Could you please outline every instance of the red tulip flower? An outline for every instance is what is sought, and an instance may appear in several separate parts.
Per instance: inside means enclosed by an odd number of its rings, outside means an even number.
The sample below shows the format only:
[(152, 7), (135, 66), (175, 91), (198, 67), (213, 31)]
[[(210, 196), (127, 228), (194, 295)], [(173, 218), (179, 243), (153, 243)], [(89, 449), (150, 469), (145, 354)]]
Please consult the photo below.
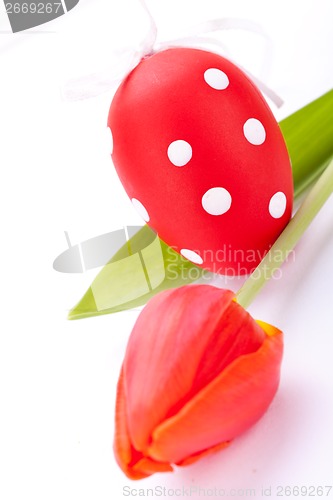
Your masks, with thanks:
[(207, 454), (224, 447), (233, 439), (251, 426), (265, 413), (278, 388), (283, 348), (283, 333), (270, 325), (255, 320), (235, 301), (233, 292), (206, 285), (190, 285), (160, 293), (150, 301), (141, 313), (131, 334), (118, 384), (114, 449), (117, 462), (126, 475), (132, 479), (140, 479), (157, 472), (173, 471), (172, 465), (187, 465)]

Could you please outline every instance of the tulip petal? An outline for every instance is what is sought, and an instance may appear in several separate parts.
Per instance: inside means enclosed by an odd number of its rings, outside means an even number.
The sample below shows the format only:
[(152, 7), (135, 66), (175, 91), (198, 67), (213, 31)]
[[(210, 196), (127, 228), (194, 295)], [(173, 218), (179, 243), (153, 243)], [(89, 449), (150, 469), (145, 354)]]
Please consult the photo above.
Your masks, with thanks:
[(263, 344), (256, 352), (242, 356), (234, 361), (217, 377), (208, 386), (203, 389), (174, 416), (165, 421), (153, 432), (151, 445), (148, 451), (149, 455), (156, 460), (177, 463), (201, 451), (232, 439), (247, 429), (259, 419), (267, 409), (273, 398), (278, 388), (283, 347), (283, 333), (276, 329), (274, 336), (270, 325), (269, 336), (267, 335)]
[[(245, 309), (235, 302), (233, 300), (224, 313), (218, 327), (210, 337), (205, 350), (202, 354), (191, 392), (187, 395), (188, 401), (203, 388), (205, 387), (221, 373), (229, 364), (240, 356), (254, 352), (261, 346), (264, 341), (266, 336), (264, 331), (253, 319)], [(182, 404), (179, 409), (183, 406)]]
[(136, 449), (144, 452), (149, 445), (153, 429), (163, 421), (168, 413), (191, 389), (197, 368), (210, 336), (215, 330), (221, 318), (234, 296), (232, 292), (205, 285), (190, 285), (180, 288), (163, 292), (153, 298), (142, 311), (132, 331), (124, 362), (124, 382), (127, 399), (128, 428), (131, 440)]
[(114, 450), (116, 460), (119, 466), (130, 479), (141, 479), (149, 476), (150, 474), (135, 470), (130, 465), (133, 458), (133, 451), (128, 434), (127, 425), (127, 417), (126, 402), (123, 383), (123, 372), (121, 372), (117, 388), (117, 394), (115, 416), (115, 427)]
[(151, 475), (157, 472), (171, 472), (173, 471), (173, 467), (169, 464), (164, 462), (165, 463), (154, 461), (154, 460), (147, 457), (145, 457), (141, 459), (134, 465), (133, 464), (132, 470), (136, 472), (142, 473), (147, 475)]
[(225, 448), (229, 446), (230, 442), (224, 442), (215, 446), (203, 451), (189, 457), (183, 460), (176, 464), (178, 466), (186, 466), (190, 465), (207, 456), (220, 451)]
[(233, 292), (216, 288), (208, 285), (191, 285), (177, 289), (164, 292), (153, 298), (139, 316), (132, 333), (124, 361), (124, 381), (127, 398), (128, 422), (128, 429), (133, 446), (145, 454), (150, 443), (153, 430), (166, 419), (174, 415), (204, 387), (212, 381), (228, 364), (241, 355), (256, 351), (264, 340), (265, 334), (244, 309), (235, 302)]

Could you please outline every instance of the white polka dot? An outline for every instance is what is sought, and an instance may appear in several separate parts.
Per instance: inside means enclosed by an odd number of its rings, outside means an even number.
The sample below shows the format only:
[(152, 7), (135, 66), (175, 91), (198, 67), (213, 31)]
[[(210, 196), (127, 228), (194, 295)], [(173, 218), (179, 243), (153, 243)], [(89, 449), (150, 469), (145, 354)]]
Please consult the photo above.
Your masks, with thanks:
[(107, 138), (108, 150), (112, 156), (113, 150), (113, 137), (112, 132), (110, 127), (108, 125), (107, 130)]
[(284, 214), (286, 209), (287, 201), (286, 197), (284, 193), (280, 191), (280, 192), (275, 193), (272, 197), (269, 203), (269, 212), (272, 217), (278, 219), (276, 218), (281, 218)]
[(169, 159), (173, 165), (178, 166), (176, 167), (181, 167), (187, 164), (191, 160), (192, 156), (192, 149), (191, 145), (187, 142), (183, 140), (176, 140), (169, 145), (167, 153)]
[(196, 264), (201, 264), (203, 263), (203, 259), (195, 252), (191, 250), (187, 249), (182, 249), (180, 252), (182, 256), (186, 258), (188, 260)]
[(254, 118), (249, 118), (245, 123), (243, 127), (243, 131), (246, 139), (253, 145), (259, 145), (263, 144), (266, 138), (266, 132), (264, 127), (260, 121)]
[(222, 71), (216, 68), (211, 68), (207, 70), (206, 70), (204, 74), (204, 78), (207, 84), (214, 89), (219, 90), (223, 90), (227, 88), (229, 84), (229, 80), (227, 75)]
[(202, 199), (202, 205), (205, 211), (210, 214), (216, 216), (221, 215), (225, 213), (230, 209), (232, 202), (232, 198), (229, 192), (225, 188), (219, 187), (209, 189), (203, 196)]
[(134, 198), (131, 199), (132, 203), (135, 209), (145, 222), (149, 222), (150, 218), (150, 217), (146, 209), (142, 203), (138, 200)]

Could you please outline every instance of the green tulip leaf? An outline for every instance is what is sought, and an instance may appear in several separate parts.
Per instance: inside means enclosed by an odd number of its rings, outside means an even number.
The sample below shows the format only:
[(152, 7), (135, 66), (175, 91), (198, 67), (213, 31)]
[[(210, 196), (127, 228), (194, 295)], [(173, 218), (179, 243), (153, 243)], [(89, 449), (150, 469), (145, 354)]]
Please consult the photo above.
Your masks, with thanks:
[(294, 199), (298, 198), (321, 174), (325, 169), (328, 164), (333, 153), (333, 89), (280, 122), (280, 126), (288, 149), (292, 165), (294, 184)]
[[(77, 319), (128, 310), (143, 305), (156, 294), (163, 290), (176, 287), (196, 281), (207, 272), (188, 261), (159, 239), (155, 232), (145, 225), (117, 252), (98, 274), (81, 300), (69, 313), (68, 319)], [(280, 122), (280, 126), (285, 139), (291, 160), (293, 171), (295, 199), (304, 192), (317, 178), (324, 170), (333, 154), (333, 90), (324, 95)]]
[(155, 232), (146, 225), (141, 228), (111, 259), (98, 274), (82, 299), (69, 313), (68, 319), (79, 319), (99, 315), (117, 312), (134, 308), (143, 305), (156, 294), (163, 290), (176, 287), (196, 281), (207, 272), (187, 260), (158, 238)]

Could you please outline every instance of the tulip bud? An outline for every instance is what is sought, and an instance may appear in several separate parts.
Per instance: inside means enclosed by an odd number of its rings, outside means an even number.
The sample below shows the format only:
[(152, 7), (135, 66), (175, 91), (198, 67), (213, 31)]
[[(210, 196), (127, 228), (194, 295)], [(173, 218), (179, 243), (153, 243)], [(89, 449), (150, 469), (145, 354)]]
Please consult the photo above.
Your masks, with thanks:
[(283, 348), (283, 333), (272, 326), (255, 320), (235, 300), (233, 292), (208, 285), (190, 285), (160, 293), (152, 299), (140, 314), (130, 337), (118, 384), (116, 410), (114, 450), (117, 462), (126, 475), (132, 479), (140, 479), (157, 472), (173, 471), (172, 465), (187, 465), (207, 454), (227, 446), (229, 442), (256, 422), (266, 411), (278, 388)]

